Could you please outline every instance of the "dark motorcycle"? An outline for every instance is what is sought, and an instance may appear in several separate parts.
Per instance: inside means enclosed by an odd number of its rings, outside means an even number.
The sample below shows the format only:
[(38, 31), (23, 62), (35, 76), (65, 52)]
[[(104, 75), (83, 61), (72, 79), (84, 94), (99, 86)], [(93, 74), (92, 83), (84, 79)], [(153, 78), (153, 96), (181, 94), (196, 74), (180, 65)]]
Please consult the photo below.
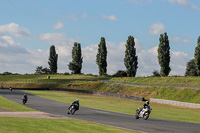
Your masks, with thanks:
[(24, 105), (25, 105), (27, 101), (27, 99), (22, 99), (23, 106)]
[(76, 102), (75, 104), (71, 105), (68, 109), (68, 114), (72, 114), (72, 115), (77, 111), (78, 105)]

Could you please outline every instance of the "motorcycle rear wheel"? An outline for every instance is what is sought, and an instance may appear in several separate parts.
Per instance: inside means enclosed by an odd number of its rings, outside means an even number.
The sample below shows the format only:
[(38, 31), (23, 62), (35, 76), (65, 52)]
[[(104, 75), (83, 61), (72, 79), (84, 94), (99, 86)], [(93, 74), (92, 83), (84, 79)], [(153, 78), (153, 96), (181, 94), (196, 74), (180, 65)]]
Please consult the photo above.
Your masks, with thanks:
[(149, 118), (149, 114), (145, 114), (144, 116), (144, 120), (147, 120)]
[(23, 102), (24, 106), (26, 102), (25, 101), (24, 99)]

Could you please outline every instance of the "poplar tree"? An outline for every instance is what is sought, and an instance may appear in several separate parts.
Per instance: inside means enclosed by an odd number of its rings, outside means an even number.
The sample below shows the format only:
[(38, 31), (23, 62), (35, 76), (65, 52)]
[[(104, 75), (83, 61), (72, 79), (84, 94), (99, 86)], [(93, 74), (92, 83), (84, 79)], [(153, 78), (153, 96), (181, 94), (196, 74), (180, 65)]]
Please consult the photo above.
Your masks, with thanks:
[(72, 61), (70, 62), (68, 66), (70, 70), (71, 70), (73, 74), (80, 74), (81, 72), (83, 59), (81, 49), (81, 44), (76, 42), (75, 41), (72, 51)]
[(125, 54), (124, 63), (124, 64), (126, 68), (126, 72), (128, 77), (135, 77), (137, 71), (138, 65), (138, 57), (136, 55), (136, 51), (134, 37), (132, 36), (128, 36), (128, 38), (125, 46), (126, 46)]
[(101, 37), (101, 40), (99, 44), (98, 45), (98, 52), (96, 56), (96, 64), (98, 65), (99, 73), (100, 76), (108, 74), (107, 73), (107, 49), (105, 39), (104, 37)]
[(160, 75), (163, 76), (168, 76), (171, 70), (170, 65), (169, 67), (170, 61), (170, 49), (168, 37), (166, 31), (164, 34), (160, 34), (159, 43), (160, 41), (158, 48), (158, 61), (160, 65)]
[(197, 71), (197, 75), (200, 76), (200, 37), (199, 35), (197, 42), (197, 47), (196, 45), (194, 57), (196, 69)]
[(57, 73), (57, 66), (58, 54), (56, 54), (55, 46), (53, 44), (50, 48), (49, 57), (49, 61), (48, 62), (51, 74), (52, 73)]

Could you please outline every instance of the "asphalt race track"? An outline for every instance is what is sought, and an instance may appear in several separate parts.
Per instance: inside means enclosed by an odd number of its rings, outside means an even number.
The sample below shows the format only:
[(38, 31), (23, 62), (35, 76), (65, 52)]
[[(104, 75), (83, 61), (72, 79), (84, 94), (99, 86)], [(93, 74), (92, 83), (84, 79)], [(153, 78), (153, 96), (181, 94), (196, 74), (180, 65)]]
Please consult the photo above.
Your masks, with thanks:
[[(27, 93), (28, 97), (28, 101), (26, 105), (25, 106), (44, 112), (54, 114), (60, 115), (72, 118), (98, 123), (108, 125), (122, 128), (141, 132), (156, 133), (199, 133), (200, 131), (200, 124), (195, 124), (191, 123), (181, 122), (167, 120), (151, 118), (151, 116), (148, 120), (144, 120), (141, 118), (138, 120), (135, 119), (134, 115), (125, 114), (112, 112), (101, 110), (84, 107), (81, 106), (79, 111), (78, 111), (73, 115), (68, 115), (67, 112), (67, 107), (71, 106), (68, 104), (40, 97), (30, 94)], [(22, 104), (22, 100), (21, 99), (24, 93), (23, 91), (15, 90), (14, 89), (11, 93), (9, 90), (5, 89), (0, 89), (0, 96), (2, 96), (8, 99), (17, 103)], [(80, 103), (81, 105), (81, 101), (80, 99)]]

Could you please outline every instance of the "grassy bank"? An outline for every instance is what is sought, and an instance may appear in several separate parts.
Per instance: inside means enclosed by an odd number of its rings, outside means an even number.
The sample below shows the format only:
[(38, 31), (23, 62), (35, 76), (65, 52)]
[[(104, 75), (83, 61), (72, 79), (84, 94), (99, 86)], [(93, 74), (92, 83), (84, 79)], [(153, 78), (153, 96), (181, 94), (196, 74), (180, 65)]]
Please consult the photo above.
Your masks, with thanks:
[(200, 84), (200, 77), (186, 77), (182, 76), (184, 77), (118, 77), (112, 78), (109, 80), (114, 81), (126, 82), (139, 83), (174, 83), (189, 84)]
[(0, 117), (0, 132), (7, 132), (24, 133), (28, 133), (26, 132), (33, 133), (39, 132), (46, 133), (81, 133), (106, 133), (122, 133), (120, 132), (127, 133), (133, 133), (132, 131), (124, 130), (117, 128), (102, 125), (84, 121), (77, 120), (57, 119), (46, 119), (26, 118), (16, 118), (4, 117)]
[(137, 86), (133, 86), (122, 84), (110, 83), (106, 83), (98, 81), (90, 81), (93, 80), (106, 79), (110, 80), (123, 82), (126, 81), (136, 83), (186, 83), (184, 84), (200, 83), (200, 78), (196, 77), (142, 77), (131, 78), (133, 77), (125, 78), (114, 78), (100, 77), (80, 75), (50, 75), (51, 77), (50, 79), (46, 79), (48, 75), (11, 75), (9, 76), (0, 76), (0, 81), (3, 83), (1, 83), (4, 87), (8, 87), (12, 86), (14, 88), (62, 88), (77, 89), (95, 91), (99, 92), (112, 93), (136, 96), (143, 97), (146, 99), (154, 98), (172, 100), (185, 102), (196, 103), (200, 103), (200, 89), (181, 88), (173, 87), (151, 87)]
[[(70, 93), (57, 91), (27, 91), (27, 92), (43, 97), (51, 99), (62, 102), (71, 103), (76, 99), (78, 98), (80, 101), (80, 105), (83, 106), (88, 107), (105, 110), (123, 113), (131, 114), (135, 115), (135, 111), (137, 108), (142, 106), (144, 102), (140, 102), (126, 99), (124, 99), (109, 97), (102, 96), (90, 95), (74, 93)], [(150, 104), (153, 109), (152, 113), (150, 117), (166, 119), (173, 120), (189, 122), (196, 123), (200, 123), (200, 116), (199, 109), (194, 109), (179, 107), (154, 103), (150, 103)], [(133, 120), (134, 118), (134, 116), (133, 115)]]
[(0, 96), (0, 109), (7, 111), (37, 111), (33, 109), (19, 104), (6, 99), (6, 98)]

